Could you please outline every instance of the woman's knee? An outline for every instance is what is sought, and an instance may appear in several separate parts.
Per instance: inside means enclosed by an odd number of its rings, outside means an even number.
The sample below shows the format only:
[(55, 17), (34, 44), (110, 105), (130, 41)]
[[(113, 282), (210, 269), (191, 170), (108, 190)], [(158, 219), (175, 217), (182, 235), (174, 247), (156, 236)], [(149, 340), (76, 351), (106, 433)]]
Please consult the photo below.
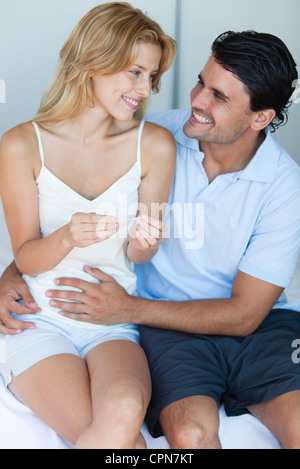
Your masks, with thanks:
[(103, 408), (105, 408), (105, 413), (112, 423), (122, 425), (128, 425), (130, 422), (143, 420), (146, 412), (149, 401), (148, 393), (143, 390), (135, 388), (131, 389), (125, 386), (112, 393), (103, 400)]

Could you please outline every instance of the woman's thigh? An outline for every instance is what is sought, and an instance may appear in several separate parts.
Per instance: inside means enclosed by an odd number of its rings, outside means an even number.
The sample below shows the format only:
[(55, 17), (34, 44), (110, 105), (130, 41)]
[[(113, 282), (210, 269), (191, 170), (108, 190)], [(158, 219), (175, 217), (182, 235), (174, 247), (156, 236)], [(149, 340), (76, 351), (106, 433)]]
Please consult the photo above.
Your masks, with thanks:
[(88, 372), (85, 361), (73, 354), (59, 354), (47, 358), (35, 364), (22, 373), (17, 376), (12, 375), (12, 380), (9, 386), (10, 390), (28, 407), (51, 428), (63, 438), (73, 444), (75, 444), (80, 434), (86, 426), (90, 423), (92, 416), (90, 385)]
[[(144, 352), (140, 346), (130, 341), (124, 340), (114, 340), (99, 345), (89, 352), (85, 358), (87, 363), (91, 379), (91, 389), (93, 397), (93, 407), (96, 409), (98, 405), (102, 407), (103, 400), (113, 398), (115, 394), (121, 398), (124, 390), (126, 396), (129, 389), (131, 391), (131, 395), (142, 398), (147, 406), (150, 398), (151, 390), (151, 379), (147, 359)], [(96, 396), (100, 396), (99, 400)]]
[(93, 418), (94, 424), (97, 428), (97, 433), (103, 444), (112, 445), (114, 436), (121, 443), (127, 447), (134, 446), (144, 419), (151, 394), (151, 379), (147, 360), (144, 352), (140, 346), (135, 343), (124, 340), (116, 340), (104, 343), (94, 348), (87, 354), (86, 358), (91, 380), (91, 388), (93, 407)]

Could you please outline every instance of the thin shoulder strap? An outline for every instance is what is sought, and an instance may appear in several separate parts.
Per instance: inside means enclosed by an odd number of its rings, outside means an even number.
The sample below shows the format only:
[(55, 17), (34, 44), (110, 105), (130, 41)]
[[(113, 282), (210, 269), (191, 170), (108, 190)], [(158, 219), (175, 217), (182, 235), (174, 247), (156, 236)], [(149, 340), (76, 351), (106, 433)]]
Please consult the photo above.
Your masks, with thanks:
[(145, 122), (145, 119), (143, 119), (140, 124), (138, 135), (137, 153), (137, 161), (140, 162), (141, 162), (141, 139), (144, 126)]
[(33, 125), (35, 129), (38, 141), (39, 148), (41, 160), (42, 161), (42, 165), (44, 165), (44, 152), (41, 138), (40, 131), (38, 125), (34, 122), (32, 122)]

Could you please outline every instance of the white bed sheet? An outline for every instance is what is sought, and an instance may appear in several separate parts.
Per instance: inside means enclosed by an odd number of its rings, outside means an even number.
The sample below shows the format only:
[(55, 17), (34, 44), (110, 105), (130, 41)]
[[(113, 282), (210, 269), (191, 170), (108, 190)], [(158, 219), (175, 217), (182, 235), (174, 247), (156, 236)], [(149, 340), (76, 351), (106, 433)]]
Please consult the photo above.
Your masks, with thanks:
[[(4, 386), (0, 377), (0, 449), (70, 449), (73, 447), (58, 436), (49, 428), (25, 406), (14, 397)], [(227, 417), (222, 407), (220, 410), (220, 429), (219, 434), (223, 449), (279, 449), (279, 444), (272, 434), (255, 418), (248, 414), (237, 417)], [(0, 275), (2, 270), (8, 263), (12, 256), (7, 233), (3, 220), (1, 201), (0, 202)], [(166, 449), (169, 447), (165, 437), (154, 439), (149, 435), (145, 423), (142, 428), (142, 432), (146, 440), (149, 449)], [(299, 262), (295, 279), (292, 285), (287, 291), (289, 301), (300, 300), (300, 262)]]
[[(29, 409), (20, 402), (8, 391), (1, 384), (0, 389), (0, 449), (72, 449), (72, 446), (61, 438), (32, 413)], [(226, 416), (223, 408), (220, 409), (220, 438), (223, 449), (280, 449), (279, 445), (277, 441), (274, 437), (257, 419), (250, 415), (246, 415), (230, 418)], [(164, 437), (154, 439), (149, 435), (145, 423), (142, 428), (142, 432), (147, 442), (148, 449), (169, 449), (168, 443)]]

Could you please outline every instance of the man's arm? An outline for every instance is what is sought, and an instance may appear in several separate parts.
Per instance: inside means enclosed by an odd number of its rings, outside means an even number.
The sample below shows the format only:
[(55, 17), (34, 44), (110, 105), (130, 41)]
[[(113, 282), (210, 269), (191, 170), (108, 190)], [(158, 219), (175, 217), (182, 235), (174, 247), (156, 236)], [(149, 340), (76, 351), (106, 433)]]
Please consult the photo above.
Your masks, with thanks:
[[(21, 332), (26, 329), (35, 327), (33, 323), (25, 322), (13, 319), (10, 313), (14, 313), (18, 315), (31, 314), (40, 311), (35, 301), (30, 292), (26, 283), (23, 279), (14, 262), (6, 269), (6, 270), (0, 279), (0, 333), (12, 335)], [(18, 300), (23, 300), (24, 305), (20, 304)]]
[[(71, 286), (82, 290), (82, 292), (72, 292), (52, 290), (48, 293), (52, 305), (61, 310), (63, 315), (76, 320), (108, 325), (123, 323), (130, 323), (191, 333), (211, 335), (247, 336), (256, 330), (274, 306), (284, 289), (250, 276), (241, 272), (237, 274), (232, 290), (231, 298), (221, 299), (193, 300), (180, 302), (151, 300), (130, 296), (115, 280), (97, 269), (84, 269), (99, 280), (98, 284), (90, 283), (77, 279), (59, 279), (57, 284), (61, 286)], [(72, 305), (60, 299), (75, 301)]]

